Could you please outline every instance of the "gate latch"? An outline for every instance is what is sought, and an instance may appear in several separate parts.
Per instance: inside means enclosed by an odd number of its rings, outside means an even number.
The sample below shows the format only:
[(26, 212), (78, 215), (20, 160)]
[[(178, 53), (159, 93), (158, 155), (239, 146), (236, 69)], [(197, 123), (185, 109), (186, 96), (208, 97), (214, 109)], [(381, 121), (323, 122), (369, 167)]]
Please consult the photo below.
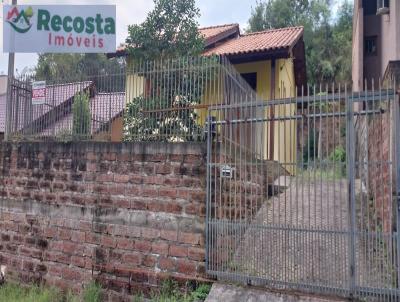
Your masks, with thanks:
[(226, 178), (231, 179), (235, 176), (234, 175), (235, 168), (231, 167), (227, 165), (223, 166), (222, 165), (221, 172), (221, 178)]

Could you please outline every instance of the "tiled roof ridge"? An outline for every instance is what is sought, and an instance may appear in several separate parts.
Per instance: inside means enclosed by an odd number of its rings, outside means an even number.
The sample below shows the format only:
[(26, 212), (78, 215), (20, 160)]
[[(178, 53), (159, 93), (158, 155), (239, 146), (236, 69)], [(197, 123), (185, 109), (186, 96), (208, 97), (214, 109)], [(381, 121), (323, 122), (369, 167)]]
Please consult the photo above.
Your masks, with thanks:
[(246, 33), (241, 35), (241, 37), (247, 36), (258, 35), (267, 33), (271, 33), (276, 32), (285, 31), (297, 29), (301, 29), (304, 30), (304, 27), (302, 26), (291, 26), (293, 27), (276, 28), (260, 31), (256, 32)]
[(233, 26), (239, 26), (239, 24), (237, 23), (232, 23), (230, 24), (215, 25), (211, 26), (203, 27), (198, 28), (198, 30), (206, 30), (210, 29), (219, 28)]

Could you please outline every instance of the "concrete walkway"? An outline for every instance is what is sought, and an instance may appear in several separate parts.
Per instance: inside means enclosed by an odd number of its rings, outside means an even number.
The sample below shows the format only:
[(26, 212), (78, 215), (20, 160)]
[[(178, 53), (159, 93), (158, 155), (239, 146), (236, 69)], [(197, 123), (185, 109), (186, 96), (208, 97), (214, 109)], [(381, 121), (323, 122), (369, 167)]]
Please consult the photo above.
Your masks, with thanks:
[(206, 302), (321, 302), (344, 301), (348, 300), (342, 300), (317, 297), (300, 295), (294, 295), (266, 292), (267, 291), (252, 288), (248, 288), (230, 285), (215, 283), (212, 288)]
[[(248, 275), (257, 278), (251, 285), (262, 286), (270, 286), (284, 290), (286, 287), (284, 283), (299, 284), (299, 288), (311, 286), (320, 286), (346, 290), (349, 286), (349, 257), (350, 253), (349, 220), (347, 189), (347, 183), (345, 179), (319, 179), (315, 181), (302, 177), (284, 177), (278, 180), (277, 186), (285, 186), (287, 190), (265, 202), (252, 222), (248, 227), (236, 251), (233, 261), (235, 265), (232, 273)], [(356, 254), (357, 286), (384, 288), (391, 288), (393, 281), (393, 275), (386, 264), (387, 260), (383, 253), (385, 250), (378, 245), (369, 247), (364, 244), (359, 236), (355, 237)]]

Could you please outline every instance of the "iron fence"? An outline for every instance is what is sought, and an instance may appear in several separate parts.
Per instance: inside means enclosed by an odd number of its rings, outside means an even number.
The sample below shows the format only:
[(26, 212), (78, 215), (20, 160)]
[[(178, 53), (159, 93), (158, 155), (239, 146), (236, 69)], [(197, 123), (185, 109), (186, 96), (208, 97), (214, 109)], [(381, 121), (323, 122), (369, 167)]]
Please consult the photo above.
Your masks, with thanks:
[[(206, 262), (207, 272), (218, 278), (277, 288), (327, 293), (379, 301), (397, 301), (400, 297), (399, 265), (400, 261), (399, 220), (400, 176), (400, 129), (399, 106), (394, 84), (384, 87), (374, 84), (356, 93), (346, 86), (292, 87), (283, 81), (277, 84), (274, 100), (262, 100), (227, 59), (222, 57), (200, 57), (141, 62), (134, 62), (92, 75), (68, 75), (48, 77), (28, 76), (12, 80), (7, 106), (6, 129), (8, 140), (52, 140), (65, 141), (84, 140), (107, 141), (154, 141), (177, 142), (207, 140), (207, 171)], [(46, 79), (45, 99), (39, 104), (33, 100), (32, 83)]]
[[(134, 61), (125, 66), (121, 65), (113, 68), (101, 69), (96, 73), (84, 72), (72, 75), (64, 74), (50, 76), (26, 75), (12, 80), (11, 89), (11, 97), (7, 106), (6, 132), (8, 140), (58, 140), (62, 141), (81, 140), (110, 141), (167, 141), (171, 142), (200, 141), (205, 140), (204, 129), (208, 105), (221, 103), (224, 94), (229, 100), (244, 99), (249, 95), (256, 96), (248, 84), (225, 58), (217, 57), (184, 58), (153, 61)], [(45, 80), (45, 100), (38, 103), (33, 97), (32, 84)]]
[(399, 270), (399, 224), (398, 201), (399, 183), (395, 173), (399, 170), (399, 101), (392, 84), (389, 88), (371, 86), (356, 94), (347, 86), (323, 86), (304, 89), (282, 90), (284, 98), (274, 100), (227, 103), (210, 107), (208, 113), (213, 119), (209, 126), (214, 135), (208, 137), (207, 210), (207, 272), (220, 279), (267, 287), (324, 293), (373, 301), (397, 301), (400, 297)]

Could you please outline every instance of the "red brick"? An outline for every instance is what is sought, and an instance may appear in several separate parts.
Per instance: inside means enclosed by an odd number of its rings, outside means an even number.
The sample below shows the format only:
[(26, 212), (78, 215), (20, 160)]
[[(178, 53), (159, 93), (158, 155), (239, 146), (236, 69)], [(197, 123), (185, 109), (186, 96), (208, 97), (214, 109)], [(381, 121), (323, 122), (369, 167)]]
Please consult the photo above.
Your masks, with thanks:
[(58, 236), (59, 239), (62, 240), (70, 240), (71, 238), (71, 230), (63, 229), (59, 229)]
[(167, 256), (169, 251), (169, 247), (168, 243), (162, 242), (153, 242), (152, 247), (152, 253), (155, 254), (166, 256)]
[(154, 267), (156, 265), (158, 258), (157, 256), (151, 255), (145, 255), (143, 259), (143, 266), (150, 267)]
[(198, 245), (202, 244), (203, 240), (203, 235), (194, 233), (188, 233), (181, 232), (178, 236), (178, 241), (184, 243), (194, 245)]
[(85, 241), (88, 243), (94, 244), (98, 244), (100, 243), (101, 235), (95, 233), (89, 232), (87, 232), (85, 236)]
[(52, 238), (56, 237), (58, 231), (56, 227), (45, 227), (43, 230), (43, 235), (48, 238)]
[(128, 183), (130, 179), (130, 175), (125, 175), (115, 174), (114, 177), (114, 181), (118, 183)]
[(82, 276), (80, 271), (72, 269), (73, 268), (70, 268), (66, 267), (62, 269), (62, 278), (76, 282), (80, 282), (82, 280)]
[(76, 255), (85, 253), (84, 252), (84, 246), (76, 243), (68, 242), (63, 242), (63, 252), (68, 253), (66, 254), (71, 254), (71, 255), (75, 254)]
[(67, 264), (71, 263), (70, 262), (71, 257), (68, 255), (60, 252), (48, 251), (44, 253), (44, 259), (45, 261), (56, 262)]
[(147, 209), (147, 205), (146, 202), (142, 201), (132, 201), (131, 204), (131, 209), (136, 210), (145, 210)]
[(143, 187), (141, 194), (144, 197), (158, 197), (159, 193), (158, 194), (158, 189), (157, 187), (145, 186), (147, 187)]
[(199, 261), (204, 261), (205, 259), (205, 250), (206, 249), (202, 248), (189, 247), (188, 252), (189, 259)]
[(142, 260), (142, 257), (140, 253), (127, 253), (123, 255), (122, 260), (125, 263), (129, 265), (140, 265)]
[(91, 230), (91, 226), (92, 226), (91, 222), (84, 221), (80, 221), (79, 223), (79, 227), (78, 228), (83, 231), (89, 231)]
[(147, 203), (147, 210), (151, 212), (163, 212), (165, 210), (165, 206), (163, 202), (159, 201), (161, 202), (156, 201), (152, 201)]
[(197, 270), (196, 263), (190, 261), (184, 260), (177, 260), (177, 272), (187, 275), (196, 275)]
[(177, 231), (169, 230), (161, 230), (161, 235), (160, 233), (161, 238), (170, 241), (177, 241), (178, 236), (178, 232)]
[(170, 202), (165, 204), (165, 212), (170, 213), (176, 214), (180, 214), (182, 211), (182, 206), (174, 202)]
[(151, 242), (147, 241), (141, 241), (139, 240), (134, 242), (134, 249), (139, 251), (142, 252), (150, 252), (152, 247), (152, 246)]
[(71, 264), (75, 266), (83, 268), (85, 267), (86, 259), (84, 257), (72, 256), (71, 259)]
[(169, 198), (176, 198), (177, 196), (177, 190), (171, 187), (167, 188), (164, 187), (159, 189), (159, 196), (162, 196), (164, 198), (168, 197)]
[(116, 238), (116, 240), (117, 248), (121, 249), (130, 250), (132, 249), (134, 244), (133, 240), (125, 238)]
[(156, 174), (166, 175), (171, 174), (172, 170), (170, 165), (166, 164), (162, 164), (164, 165), (156, 165)]
[(106, 247), (114, 248), (116, 247), (116, 243), (114, 238), (110, 236), (102, 236), (101, 239), (101, 245), (105, 246)]
[(114, 175), (112, 173), (109, 173), (105, 174), (98, 174), (96, 180), (99, 182), (113, 182), (114, 178)]
[(49, 265), (48, 268), (48, 273), (52, 276), (60, 276), (61, 278), (62, 274), (62, 267), (59, 265)]
[(71, 234), (71, 240), (74, 242), (83, 242), (81, 243), (85, 242), (85, 232), (77, 231), (72, 231)]
[(159, 260), (158, 265), (159, 269), (163, 270), (167, 270), (171, 271), (175, 269), (175, 260), (171, 258), (161, 257)]
[(142, 230), (141, 234), (143, 238), (150, 239), (156, 239), (160, 237), (160, 230), (156, 229), (146, 228), (142, 228)]
[(171, 245), (169, 249), (169, 255), (175, 257), (187, 257), (188, 255), (188, 248), (183, 246), (177, 246)]

